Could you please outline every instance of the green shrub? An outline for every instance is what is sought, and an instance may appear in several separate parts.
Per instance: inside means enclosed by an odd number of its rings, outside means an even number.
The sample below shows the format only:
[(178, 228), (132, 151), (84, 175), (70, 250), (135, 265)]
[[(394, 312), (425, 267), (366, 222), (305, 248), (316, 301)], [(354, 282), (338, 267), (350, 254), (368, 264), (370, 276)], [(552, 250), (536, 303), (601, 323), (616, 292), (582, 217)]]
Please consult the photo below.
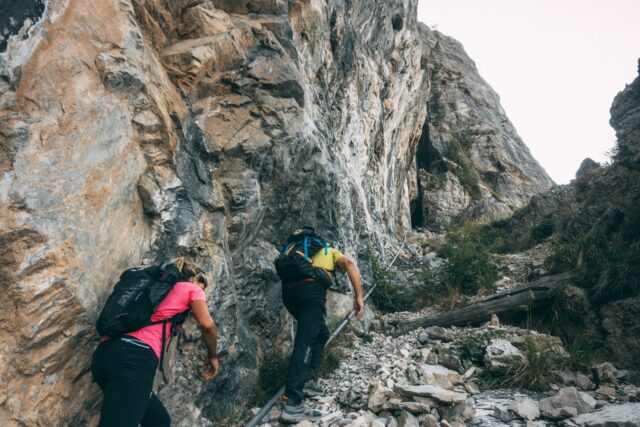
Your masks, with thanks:
[(553, 243), (551, 253), (550, 255), (546, 257), (544, 264), (548, 271), (552, 274), (573, 270), (577, 267), (582, 245), (583, 244), (582, 239), (576, 238), (564, 238)]
[(456, 355), (462, 360), (467, 360), (479, 366), (484, 366), (484, 358), (486, 347), (490, 345), (492, 339), (504, 336), (504, 332), (500, 330), (484, 330), (479, 332), (468, 331), (464, 331), (457, 334), (454, 341), (448, 350), (451, 353)]
[(530, 231), (530, 240), (535, 243), (539, 242), (543, 240), (552, 235), (555, 230), (555, 221), (553, 217), (548, 215), (539, 221), (534, 224)]
[(640, 294), (640, 244), (631, 245), (624, 241), (623, 236), (617, 235), (612, 238), (604, 238), (587, 240), (583, 253), (584, 266), (579, 277), (580, 284), (589, 290), (591, 299), (595, 303), (600, 304)]
[(375, 288), (371, 294), (371, 298), (376, 307), (384, 313), (391, 313), (395, 312), (416, 310), (425, 306), (430, 300), (430, 285), (428, 281), (419, 279), (413, 283), (402, 282), (396, 279), (395, 274), (390, 270), (380, 265), (375, 256), (371, 256)]
[(404, 290), (402, 285), (397, 282), (392, 272), (385, 268), (381, 268), (374, 258), (372, 262), (375, 288), (371, 294), (371, 298), (377, 308), (384, 313), (388, 313), (402, 311), (406, 311), (410, 309), (412, 304), (412, 300), (409, 294)]
[(581, 235), (577, 232), (565, 233), (560, 240), (554, 244), (551, 255), (545, 260), (545, 265), (551, 273), (557, 273), (565, 271), (577, 271), (577, 276), (575, 281), (577, 285), (588, 290), (591, 302), (600, 305), (612, 301), (633, 296), (640, 294), (640, 215), (621, 224), (615, 232), (608, 231), (601, 224), (597, 224), (589, 231)]
[(458, 288), (462, 294), (475, 294), (480, 288), (491, 288), (497, 277), (497, 270), (490, 260), (489, 248), (483, 240), (483, 236), (477, 230), (477, 225), (469, 224), (448, 233), (445, 242), (438, 251), (438, 255), (447, 260), (441, 271), (441, 278), (446, 288)]
[(445, 311), (449, 311), (457, 307), (461, 298), (461, 292), (459, 288), (453, 285), (444, 284), (444, 291), (439, 291), (434, 294), (434, 302), (439, 303), (441, 309)]

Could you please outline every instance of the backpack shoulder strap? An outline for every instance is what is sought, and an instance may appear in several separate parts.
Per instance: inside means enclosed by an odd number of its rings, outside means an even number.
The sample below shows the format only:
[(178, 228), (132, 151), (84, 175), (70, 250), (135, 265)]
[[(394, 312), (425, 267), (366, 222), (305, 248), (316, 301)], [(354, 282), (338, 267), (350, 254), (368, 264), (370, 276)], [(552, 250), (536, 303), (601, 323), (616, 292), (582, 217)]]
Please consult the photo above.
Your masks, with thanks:
[[(170, 318), (157, 321), (150, 323), (153, 325), (158, 324), (162, 324), (162, 341), (160, 357), (159, 362), (159, 370), (164, 373), (164, 358), (167, 348), (170, 344), (175, 332), (177, 326), (185, 322), (187, 318), (190, 313), (191, 309), (190, 308), (186, 310), (177, 314)], [(171, 324), (169, 342), (166, 341), (166, 327), (169, 322)]]

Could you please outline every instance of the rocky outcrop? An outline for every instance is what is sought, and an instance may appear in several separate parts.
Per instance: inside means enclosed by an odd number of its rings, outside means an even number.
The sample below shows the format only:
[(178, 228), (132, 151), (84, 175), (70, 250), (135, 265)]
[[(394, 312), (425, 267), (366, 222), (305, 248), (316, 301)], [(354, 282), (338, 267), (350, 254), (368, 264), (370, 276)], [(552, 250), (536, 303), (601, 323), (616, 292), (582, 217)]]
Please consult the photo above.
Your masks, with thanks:
[(290, 329), (279, 300), (279, 286), (271, 264), (275, 243), (301, 222), (313, 223), (354, 257), (370, 245), (385, 250), (379, 243), (404, 223), (409, 199), (404, 185), (424, 120), (427, 89), (421, 43), (415, 20), (415, 2), (367, 3), (245, 2), (243, 6), (221, 1), (128, 1), (93, 4), (74, 1), (51, 0), (39, 21), (11, 40), (2, 60), (0, 213), (3, 281), (9, 284), (2, 299), (0, 424), (84, 425), (94, 413), (99, 395), (86, 370), (95, 341), (92, 323), (119, 271), (128, 266), (187, 254), (206, 267), (213, 285), (207, 292), (221, 331), (222, 374), (209, 385), (199, 380), (200, 354), (197, 331), (189, 324), (179, 344), (172, 382), (160, 391), (178, 425), (204, 425), (243, 406), (252, 398), (263, 349), (277, 342), (284, 352)]
[[(0, 65), (0, 271), (5, 287), (1, 305), (0, 423), (4, 425), (86, 425), (96, 413), (99, 395), (86, 369), (96, 340), (92, 324), (116, 277), (123, 268), (184, 255), (206, 267), (213, 285), (206, 291), (221, 330), (222, 374), (209, 385), (199, 380), (200, 350), (197, 329), (189, 323), (178, 342), (172, 381), (160, 391), (178, 425), (208, 425), (211, 419), (231, 414), (253, 398), (264, 350), (275, 346), (286, 353), (291, 327), (279, 299), (279, 285), (272, 266), (276, 243), (302, 222), (315, 225), (346, 252), (364, 262), (372, 248), (385, 260), (399, 233), (411, 229), (411, 200), (425, 208), (443, 187), (459, 194), (444, 215), (457, 216), (461, 211), (482, 215), (511, 209), (549, 183), (510, 129), (494, 139), (481, 123), (486, 118), (494, 126), (505, 121), (494, 94), (484, 86), (457, 43), (416, 23), (416, 0), (342, 2), (189, 0), (129, 0), (91, 3), (71, 0), (30, 1), (15, 12)], [(477, 194), (464, 187), (465, 177), (447, 154), (445, 130), (450, 119), (452, 132), (475, 128), (463, 153), (475, 165), (473, 175), (491, 176), (495, 185), (479, 180)], [(464, 86), (478, 83), (452, 116), (438, 106)], [(486, 94), (488, 107), (500, 112), (471, 117), (470, 113)], [(438, 160), (415, 152), (419, 149), (439, 151)], [(511, 185), (516, 160), (522, 166), (518, 181)], [(445, 187), (429, 184), (442, 177)]]
[(529, 203), (501, 225), (507, 235), (520, 239), (529, 237), (536, 226), (545, 226), (552, 243), (552, 250), (545, 264), (554, 273), (571, 270), (576, 273), (574, 282), (579, 287), (567, 286), (558, 294), (559, 318), (552, 328), (555, 334), (562, 336), (567, 341), (587, 337), (607, 350), (613, 361), (625, 368), (637, 369), (635, 361), (640, 351), (640, 325), (637, 314), (640, 306), (640, 287), (638, 279), (640, 275), (640, 218), (638, 211), (640, 196), (640, 171), (638, 167), (638, 155), (640, 144), (640, 76), (617, 95), (611, 108), (611, 124), (616, 131), (618, 139), (613, 151), (612, 164), (602, 165), (585, 158), (576, 174), (576, 178), (568, 185), (558, 186), (534, 196)]
[(427, 116), (416, 157), (417, 182), (412, 214), (416, 226), (440, 229), (457, 217), (487, 220), (509, 217), (515, 210), (526, 205), (532, 196), (551, 187), (554, 183), (533, 157), (522, 141), (500, 105), (499, 97), (478, 73), (474, 63), (467, 55), (459, 42), (436, 31), (430, 31), (423, 27), (422, 29), (430, 49), (427, 61), (431, 85), (428, 101)]

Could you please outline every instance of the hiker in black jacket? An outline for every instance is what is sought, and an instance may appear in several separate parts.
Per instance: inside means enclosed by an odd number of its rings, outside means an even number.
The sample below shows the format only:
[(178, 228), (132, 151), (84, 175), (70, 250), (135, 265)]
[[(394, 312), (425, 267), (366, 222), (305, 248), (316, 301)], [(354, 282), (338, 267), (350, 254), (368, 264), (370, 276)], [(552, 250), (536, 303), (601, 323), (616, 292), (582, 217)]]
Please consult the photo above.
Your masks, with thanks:
[[(356, 317), (360, 319), (364, 311), (361, 277), (356, 263), (337, 249), (329, 246), (319, 237), (311, 227), (305, 227), (289, 236), (288, 241), (276, 263), (276, 268), (283, 282), (282, 296), (285, 307), (297, 321), (297, 330), (287, 376), (281, 414), (279, 420), (284, 423), (296, 423), (304, 420), (317, 421), (324, 415), (319, 411), (312, 410), (302, 403), (304, 396), (321, 395), (325, 393), (317, 384), (309, 383), (321, 358), (323, 349), (330, 335), (326, 322), (326, 295), (327, 289), (334, 279), (335, 271), (347, 273), (355, 293), (354, 306)], [(297, 274), (291, 274), (292, 266), (298, 263)]]

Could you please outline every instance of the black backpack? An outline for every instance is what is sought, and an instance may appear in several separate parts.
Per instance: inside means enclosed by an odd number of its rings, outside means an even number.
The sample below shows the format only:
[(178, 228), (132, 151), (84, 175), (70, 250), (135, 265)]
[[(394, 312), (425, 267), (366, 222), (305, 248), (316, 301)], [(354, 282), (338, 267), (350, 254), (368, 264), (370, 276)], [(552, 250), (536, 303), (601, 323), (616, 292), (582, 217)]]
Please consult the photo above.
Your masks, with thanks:
[(171, 318), (158, 321), (151, 321), (151, 316), (176, 283), (183, 278), (176, 265), (170, 264), (165, 266), (155, 265), (144, 268), (132, 268), (123, 272), (106, 302), (96, 324), (96, 329), (100, 335), (114, 338), (129, 332), (134, 332), (144, 327), (156, 324), (163, 324), (162, 339), (162, 347), (160, 359), (160, 370), (163, 371), (163, 364), (165, 348), (165, 339), (167, 323), (171, 328), (171, 337), (175, 334), (177, 327), (183, 323), (188, 316), (190, 310), (179, 313)]
[(296, 231), (289, 236), (286, 244), (280, 247), (280, 253), (274, 262), (277, 273), (283, 284), (293, 283), (307, 279), (314, 279), (328, 289), (334, 284), (333, 278), (322, 268), (313, 266), (312, 262), (312, 258), (321, 250), (328, 252), (330, 245), (321, 238), (312, 227), (305, 227)]

